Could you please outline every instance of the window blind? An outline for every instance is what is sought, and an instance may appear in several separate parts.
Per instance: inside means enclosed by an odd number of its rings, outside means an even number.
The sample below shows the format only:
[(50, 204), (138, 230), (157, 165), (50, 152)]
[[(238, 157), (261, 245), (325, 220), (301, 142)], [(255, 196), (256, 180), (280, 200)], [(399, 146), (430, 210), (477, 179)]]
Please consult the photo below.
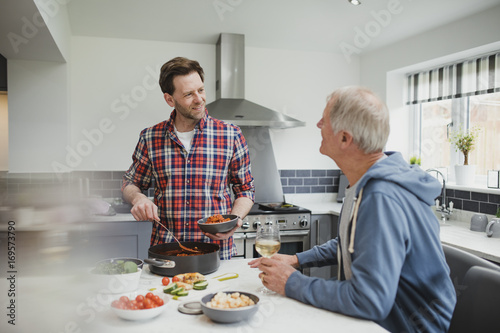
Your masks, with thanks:
[(413, 104), (467, 96), (491, 93), (500, 91), (500, 52), (495, 53), (464, 61), (425, 71), (407, 75), (407, 87), (408, 91), (406, 104)]

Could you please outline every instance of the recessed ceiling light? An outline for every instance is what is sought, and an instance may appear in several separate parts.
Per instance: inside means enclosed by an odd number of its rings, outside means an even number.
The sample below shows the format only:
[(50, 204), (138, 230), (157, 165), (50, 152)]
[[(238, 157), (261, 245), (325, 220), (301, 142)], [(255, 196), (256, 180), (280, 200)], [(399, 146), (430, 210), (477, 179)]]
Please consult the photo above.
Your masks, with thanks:
[(362, 3), (358, 0), (349, 0), (347, 1), (356, 6), (361, 4)]

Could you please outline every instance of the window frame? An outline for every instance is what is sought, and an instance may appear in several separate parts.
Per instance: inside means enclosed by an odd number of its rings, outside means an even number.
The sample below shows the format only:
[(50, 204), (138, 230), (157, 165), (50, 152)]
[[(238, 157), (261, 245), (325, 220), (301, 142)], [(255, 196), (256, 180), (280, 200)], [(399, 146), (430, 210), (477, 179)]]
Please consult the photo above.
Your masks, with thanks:
[[(407, 105), (410, 118), (410, 124), (414, 124), (410, 128), (411, 146), (409, 150), (413, 152), (411, 155), (422, 157), (422, 141), (423, 107), (423, 103), (431, 103), (435, 101), (423, 102)], [(464, 96), (451, 99), (451, 122), (448, 131), (455, 130), (459, 124), (464, 124), (468, 130), (470, 127), (470, 98), (473, 96)], [(446, 171), (447, 182), (455, 183), (455, 178), (454, 165), (459, 164), (463, 164), (464, 157), (461, 153), (456, 151), (454, 147), (450, 144), (450, 165), (445, 166), (447, 170)], [(474, 187), (490, 189), (487, 186), (487, 175), (477, 175), (476, 173), (474, 181)], [(430, 168), (438, 168), (443, 166), (430, 166)]]

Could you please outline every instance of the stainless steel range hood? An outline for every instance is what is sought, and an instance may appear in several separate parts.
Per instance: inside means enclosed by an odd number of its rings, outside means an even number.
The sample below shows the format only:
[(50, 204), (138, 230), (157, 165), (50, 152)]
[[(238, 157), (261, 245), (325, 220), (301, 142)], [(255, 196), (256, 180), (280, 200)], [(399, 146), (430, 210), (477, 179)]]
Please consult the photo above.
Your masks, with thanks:
[(215, 118), (232, 123), (239, 126), (278, 128), (287, 128), (305, 126), (305, 122), (301, 121), (254, 103), (245, 99), (244, 92), (245, 90), (244, 35), (238, 34), (221, 33), (216, 46), (216, 100), (207, 105), (208, 113)]

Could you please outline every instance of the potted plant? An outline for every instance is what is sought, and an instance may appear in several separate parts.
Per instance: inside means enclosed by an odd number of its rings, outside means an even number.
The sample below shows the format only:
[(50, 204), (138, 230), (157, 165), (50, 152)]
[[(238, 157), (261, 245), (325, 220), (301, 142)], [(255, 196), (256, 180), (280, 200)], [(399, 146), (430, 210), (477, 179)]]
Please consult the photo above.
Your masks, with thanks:
[(417, 156), (414, 156), (410, 157), (410, 164), (413, 165), (415, 164), (420, 166), (421, 164), (421, 159), (416, 157)]
[(475, 165), (469, 165), (469, 153), (475, 148), (475, 144), (479, 134), (480, 128), (474, 127), (468, 130), (464, 130), (462, 125), (460, 125), (459, 129), (452, 132), (449, 138), (450, 143), (455, 146), (455, 151), (461, 151), (464, 157), (464, 161), (463, 165), (455, 165), (455, 171), (456, 181), (457, 185), (471, 185), (474, 183), (475, 169)]

